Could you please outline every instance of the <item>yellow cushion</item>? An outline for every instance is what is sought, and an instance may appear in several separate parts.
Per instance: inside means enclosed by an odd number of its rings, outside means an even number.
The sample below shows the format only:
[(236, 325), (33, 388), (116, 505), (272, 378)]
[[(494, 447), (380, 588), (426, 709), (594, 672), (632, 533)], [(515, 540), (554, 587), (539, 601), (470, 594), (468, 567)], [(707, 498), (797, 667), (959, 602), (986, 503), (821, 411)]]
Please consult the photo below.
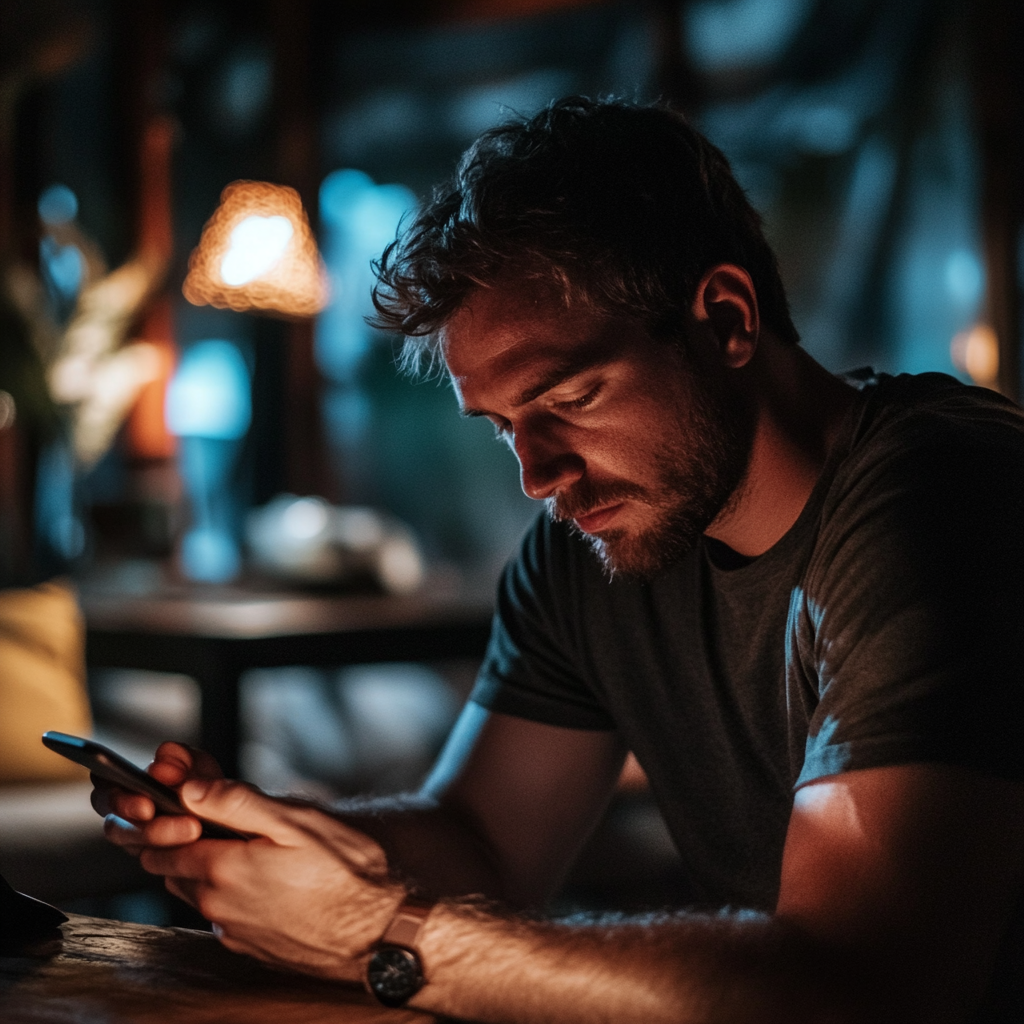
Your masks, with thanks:
[(79, 735), (89, 735), (92, 725), (85, 680), (84, 651), (84, 622), (71, 586), (61, 582), (49, 582), (30, 589), (0, 590), (0, 783), (85, 778), (88, 772), (44, 747), (39, 739), (44, 731), (52, 729)]

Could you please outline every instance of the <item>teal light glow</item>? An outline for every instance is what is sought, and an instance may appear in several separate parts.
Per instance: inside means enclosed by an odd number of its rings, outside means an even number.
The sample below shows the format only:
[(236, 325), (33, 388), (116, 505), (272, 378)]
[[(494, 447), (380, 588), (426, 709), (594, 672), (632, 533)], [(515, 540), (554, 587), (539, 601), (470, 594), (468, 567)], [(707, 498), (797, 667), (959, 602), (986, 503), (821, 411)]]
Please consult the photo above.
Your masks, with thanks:
[(239, 439), (245, 435), (251, 420), (250, 378), (248, 368), (238, 348), (229, 341), (214, 339), (197, 342), (186, 350), (168, 389), (165, 412), (168, 429), (175, 435), (227, 440)]

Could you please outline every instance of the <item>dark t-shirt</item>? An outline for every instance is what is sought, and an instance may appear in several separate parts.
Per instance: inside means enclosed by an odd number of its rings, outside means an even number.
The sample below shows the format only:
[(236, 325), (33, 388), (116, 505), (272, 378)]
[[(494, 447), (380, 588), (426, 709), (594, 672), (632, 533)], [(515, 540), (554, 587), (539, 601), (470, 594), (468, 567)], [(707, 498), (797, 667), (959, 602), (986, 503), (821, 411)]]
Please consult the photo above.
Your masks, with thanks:
[(782, 850), (795, 786), (848, 770), (917, 762), (941, 762), (1013, 779), (1024, 779), (1022, 731), (1024, 665), (1024, 412), (991, 392), (964, 386), (942, 374), (874, 378), (864, 384), (806, 506), (792, 528), (764, 555), (739, 565), (707, 537), (688, 555), (649, 582), (606, 577), (586, 541), (549, 519), (538, 519), (503, 577), (490, 647), (472, 699), (493, 710), (568, 728), (617, 730), (643, 766), (683, 860), (696, 905), (773, 909), (778, 893)]

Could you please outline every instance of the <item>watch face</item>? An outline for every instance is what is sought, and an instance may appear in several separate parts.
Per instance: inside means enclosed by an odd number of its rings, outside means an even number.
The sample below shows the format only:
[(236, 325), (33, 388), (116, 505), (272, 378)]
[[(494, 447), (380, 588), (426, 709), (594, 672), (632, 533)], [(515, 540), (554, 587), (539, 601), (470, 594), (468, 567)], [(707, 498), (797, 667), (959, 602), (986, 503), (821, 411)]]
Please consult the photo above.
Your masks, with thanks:
[(367, 966), (367, 979), (369, 987), (377, 999), (385, 1006), (396, 1007), (401, 1006), (419, 990), (424, 980), (418, 958), (413, 952), (397, 946), (387, 945), (376, 949)]

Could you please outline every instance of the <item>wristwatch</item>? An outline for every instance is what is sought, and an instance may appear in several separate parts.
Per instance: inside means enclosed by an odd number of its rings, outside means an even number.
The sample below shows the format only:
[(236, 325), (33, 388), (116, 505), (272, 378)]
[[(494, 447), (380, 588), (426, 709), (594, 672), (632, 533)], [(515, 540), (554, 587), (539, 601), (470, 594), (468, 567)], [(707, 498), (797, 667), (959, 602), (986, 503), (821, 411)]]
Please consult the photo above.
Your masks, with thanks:
[(382, 1005), (389, 1007), (401, 1007), (421, 989), (425, 982), (422, 964), (415, 942), (423, 922), (433, 907), (433, 903), (412, 897), (406, 897), (371, 954), (366, 969), (366, 988)]

